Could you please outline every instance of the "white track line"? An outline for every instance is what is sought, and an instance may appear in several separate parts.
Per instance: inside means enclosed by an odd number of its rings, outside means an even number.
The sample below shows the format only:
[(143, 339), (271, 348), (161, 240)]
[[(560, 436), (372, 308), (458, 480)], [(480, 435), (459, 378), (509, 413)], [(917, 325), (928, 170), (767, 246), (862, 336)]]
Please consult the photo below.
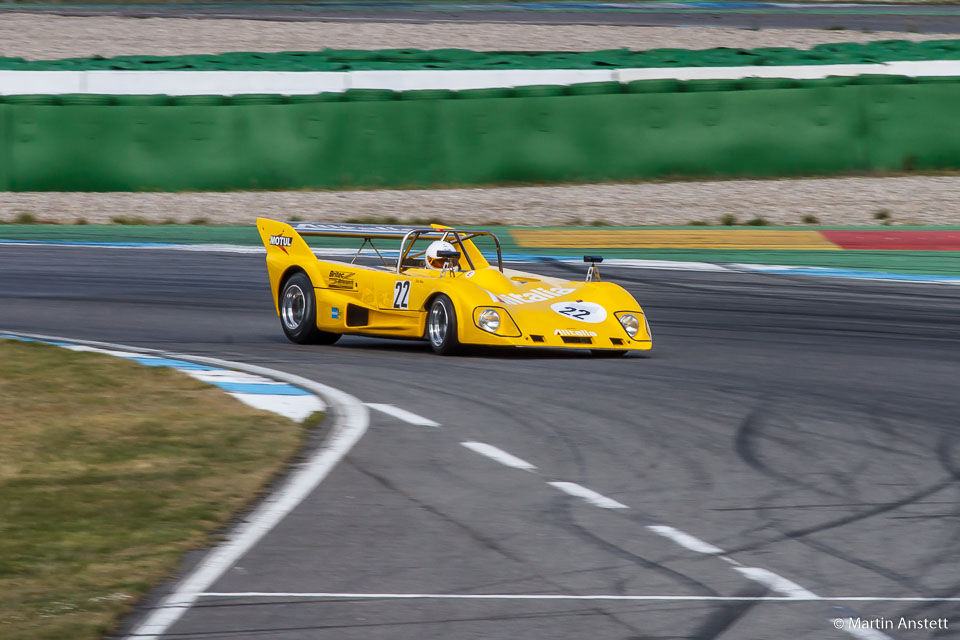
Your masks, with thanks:
[(589, 489), (578, 484), (569, 482), (548, 482), (548, 484), (572, 496), (580, 498), (593, 505), (601, 508), (610, 509), (628, 509), (628, 506)]
[(168, 353), (109, 343), (73, 340), (66, 338), (8, 331), (8, 333), (32, 338), (75, 343), (104, 348), (112, 348), (186, 360), (228, 368), (284, 381), (322, 396), (334, 410), (334, 419), (330, 434), (319, 451), (293, 473), (280, 488), (267, 497), (221, 545), (215, 548), (179, 583), (175, 589), (128, 637), (140, 640), (153, 640), (168, 630), (218, 578), (311, 493), (366, 432), (369, 422), (369, 412), (360, 400), (339, 390), (302, 377), (264, 367), (205, 357)]
[(819, 596), (799, 585), (777, 574), (763, 568), (751, 567), (735, 567), (734, 570), (740, 573), (745, 577), (756, 582), (762, 584), (772, 591), (777, 592), (788, 598), (810, 600), (815, 599), (819, 599)]
[(274, 412), (297, 422), (303, 422), (314, 413), (326, 410), (326, 404), (320, 399), (312, 395), (293, 396), (235, 392), (226, 392), (231, 396), (247, 405), (257, 409)]
[(469, 441), (461, 442), (462, 446), (508, 467), (529, 471), (534, 471), (538, 468), (530, 463), (492, 445), (479, 442)]
[(711, 596), (689, 595), (622, 595), (608, 594), (586, 595), (562, 594), (441, 594), (419, 593), (355, 593), (333, 592), (205, 592), (197, 594), (198, 597), (223, 598), (307, 598), (330, 599), (428, 599), (471, 600), (596, 600), (629, 601), (721, 601), (744, 602), (779, 602), (784, 603), (807, 602), (924, 602), (945, 603), (960, 602), (960, 598), (885, 597), (881, 596), (847, 596), (825, 597), (813, 595), (809, 597), (769, 596)]
[(434, 421), (393, 405), (389, 404), (366, 403), (366, 406), (377, 411), (396, 418), (413, 425), (420, 426), (440, 427), (441, 425)]
[(679, 545), (687, 549), (700, 553), (714, 555), (721, 555), (725, 553), (722, 549), (684, 532), (669, 526), (661, 525), (651, 525), (646, 528), (657, 534), (667, 538)]

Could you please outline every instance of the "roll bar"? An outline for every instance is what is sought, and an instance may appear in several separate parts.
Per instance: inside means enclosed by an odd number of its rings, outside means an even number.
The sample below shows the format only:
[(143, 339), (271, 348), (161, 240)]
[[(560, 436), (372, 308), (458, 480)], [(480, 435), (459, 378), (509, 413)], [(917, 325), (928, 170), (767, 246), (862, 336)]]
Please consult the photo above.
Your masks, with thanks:
[(430, 237), (438, 240), (450, 242), (459, 247), (461, 255), (467, 260), (471, 270), (475, 269), (473, 262), (464, 247), (463, 242), (467, 241), (479, 236), (488, 236), (494, 240), (497, 252), (497, 269), (503, 273), (501, 244), (496, 235), (488, 231), (426, 228), (418, 228), (409, 230), (402, 238), (396, 268), (398, 274), (402, 273), (404, 268), (403, 264), (406, 259), (419, 257), (425, 252), (421, 251), (409, 256), (416, 241), (422, 237)]

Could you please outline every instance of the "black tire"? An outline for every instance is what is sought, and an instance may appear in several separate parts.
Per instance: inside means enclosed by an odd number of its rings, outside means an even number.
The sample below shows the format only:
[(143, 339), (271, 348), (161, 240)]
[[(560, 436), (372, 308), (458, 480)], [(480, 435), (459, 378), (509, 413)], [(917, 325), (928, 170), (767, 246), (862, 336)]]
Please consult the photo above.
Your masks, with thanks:
[(301, 272), (290, 276), (283, 284), (278, 301), (282, 328), (289, 341), (300, 344), (332, 344), (340, 338), (341, 334), (323, 331), (317, 328), (317, 305), (313, 286), (308, 276)]
[(594, 349), (590, 351), (594, 357), (601, 358), (616, 358), (625, 356), (627, 352), (626, 350), (598, 349)]
[(440, 355), (452, 355), (458, 352), (461, 347), (458, 337), (456, 312), (452, 301), (445, 295), (441, 294), (436, 297), (431, 304), (427, 314), (426, 331), (426, 336), (434, 352)]

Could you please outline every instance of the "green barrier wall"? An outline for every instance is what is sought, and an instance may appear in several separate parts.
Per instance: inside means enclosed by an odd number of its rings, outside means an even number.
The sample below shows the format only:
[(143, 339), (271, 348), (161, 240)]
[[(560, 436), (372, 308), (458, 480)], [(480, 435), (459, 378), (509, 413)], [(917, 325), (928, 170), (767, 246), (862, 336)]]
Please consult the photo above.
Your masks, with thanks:
[(841, 172), (960, 169), (960, 128), (954, 126), (960, 83), (871, 84), (867, 81), (842, 84), (810, 80), (795, 87), (731, 90), (714, 82), (661, 83), (659, 93), (637, 85), (569, 87), (556, 96), (556, 88), (489, 93), (418, 92), (407, 99), (393, 92), (356, 92), (332, 101), (305, 101), (258, 95), (239, 96), (223, 105), (197, 99), (60, 99), (60, 105), (39, 99), (0, 103), (0, 188), (17, 191), (161, 191), (434, 186), (476, 184), (599, 181), (666, 177), (823, 175)]

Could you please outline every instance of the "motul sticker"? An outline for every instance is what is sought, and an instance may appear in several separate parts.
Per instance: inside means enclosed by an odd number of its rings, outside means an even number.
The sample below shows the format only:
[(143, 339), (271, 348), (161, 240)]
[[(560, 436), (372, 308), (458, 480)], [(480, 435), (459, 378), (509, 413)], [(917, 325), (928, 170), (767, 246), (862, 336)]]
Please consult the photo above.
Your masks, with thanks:
[(287, 248), (291, 246), (292, 242), (292, 237), (289, 237), (281, 235), (274, 235), (269, 238), (270, 246), (275, 246), (282, 250), (284, 253), (288, 253)]

